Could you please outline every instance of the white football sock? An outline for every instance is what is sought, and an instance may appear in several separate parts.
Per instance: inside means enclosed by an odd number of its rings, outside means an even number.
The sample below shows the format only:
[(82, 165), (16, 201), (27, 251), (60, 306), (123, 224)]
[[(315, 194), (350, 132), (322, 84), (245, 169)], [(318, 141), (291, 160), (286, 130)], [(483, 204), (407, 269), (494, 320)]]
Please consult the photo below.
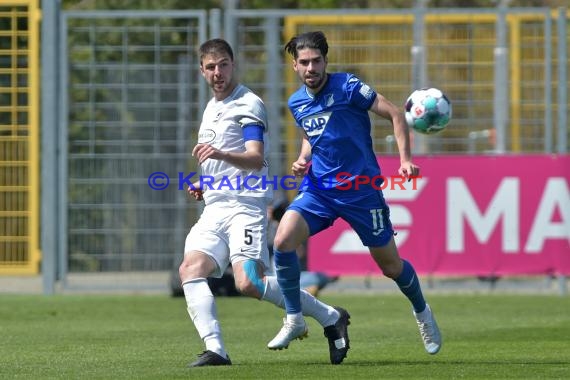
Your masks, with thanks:
[(201, 338), (204, 342), (207, 350), (215, 352), (225, 358), (227, 358), (227, 354), (225, 350), (220, 327), (217, 317), (217, 311), (214, 297), (205, 278), (198, 278), (182, 284), (189, 314)]
[[(309, 293), (301, 289), (301, 304), (303, 315), (312, 317), (316, 320), (324, 327), (332, 325), (338, 321), (340, 314), (332, 307), (320, 301)], [(275, 276), (265, 276), (265, 292), (261, 298), (277, 306), (284, 309), (284, 300)]]

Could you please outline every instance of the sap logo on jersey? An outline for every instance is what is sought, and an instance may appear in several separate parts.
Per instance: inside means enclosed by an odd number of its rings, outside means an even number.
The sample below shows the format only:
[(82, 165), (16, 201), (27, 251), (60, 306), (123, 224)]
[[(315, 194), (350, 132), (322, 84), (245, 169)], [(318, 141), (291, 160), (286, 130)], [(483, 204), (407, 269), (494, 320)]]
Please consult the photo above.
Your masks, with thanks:
[(331, 112), (328, 112), (305, 118), (302, 121), (302, 126), (309, 137), (310, 136), (317, 136), (322, 134), (330, 118)]

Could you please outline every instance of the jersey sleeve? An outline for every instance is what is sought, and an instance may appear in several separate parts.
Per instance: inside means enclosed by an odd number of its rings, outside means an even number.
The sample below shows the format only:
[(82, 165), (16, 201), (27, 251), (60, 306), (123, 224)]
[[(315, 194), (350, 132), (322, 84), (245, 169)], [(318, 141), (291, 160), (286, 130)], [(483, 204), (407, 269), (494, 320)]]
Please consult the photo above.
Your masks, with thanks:
[(377, 95), (377, 93), (369, 86), (354, 75), (349, 75), (345, 86), (347, 95), (350, 103), (351, 104), (359, 108), (367, 110), (371, 107)]
[(300, 90), (297, 90), (289, 97), (288, 102), (288, 108), (290, 112), (290, 113), (295, 121), (295, 126), (302, 129), (301, 123), (300, 112), (301, 107), (302, 103), (302, 99)]
[(267, 132), (267, 121), (266, 110), (264, 104), (259, 100), (257, 99), (250, 102), (240, 105), (238, 113), (240, 116), (238, 120), (239, 124), (242, 128), (246, 126), (256, 125), (262, 127)]

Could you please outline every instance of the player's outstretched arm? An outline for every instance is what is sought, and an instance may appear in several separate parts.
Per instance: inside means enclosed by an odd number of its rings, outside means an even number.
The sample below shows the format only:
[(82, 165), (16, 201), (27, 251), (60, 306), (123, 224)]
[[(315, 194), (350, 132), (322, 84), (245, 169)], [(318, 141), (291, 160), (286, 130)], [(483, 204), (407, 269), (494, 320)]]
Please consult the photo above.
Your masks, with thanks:
[(412, 163), (411, 153), (409, 128), (405, 120), (404, 113), (390, 101), (380, 94), (378, 94), (370, 110), (380, 116), (392, 122), (394, 131), (394, 135), (397, 143), (400, 157), (400, 163), (399, 174), (407, 178), (419, 175), (419, 167)]

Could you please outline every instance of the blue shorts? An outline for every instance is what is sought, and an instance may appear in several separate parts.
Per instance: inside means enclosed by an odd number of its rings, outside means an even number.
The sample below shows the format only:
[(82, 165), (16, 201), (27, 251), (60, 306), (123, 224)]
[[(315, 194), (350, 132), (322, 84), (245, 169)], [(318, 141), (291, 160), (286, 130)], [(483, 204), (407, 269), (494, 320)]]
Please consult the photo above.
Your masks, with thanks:
[(310, 237), (332, 225), (336, 219), (340, 217), (350, 225), (358, 235), (365, 246), (372, 247), (378, 247), (385, 246), (391, 239), (394, 233), (390, 219), (390, 212), (381, 191), (369, 191), (365, 192), (359, 191), (321, 190), (309, 188), (299, 194), (287, 208), (299, 212), (309, 225)]

